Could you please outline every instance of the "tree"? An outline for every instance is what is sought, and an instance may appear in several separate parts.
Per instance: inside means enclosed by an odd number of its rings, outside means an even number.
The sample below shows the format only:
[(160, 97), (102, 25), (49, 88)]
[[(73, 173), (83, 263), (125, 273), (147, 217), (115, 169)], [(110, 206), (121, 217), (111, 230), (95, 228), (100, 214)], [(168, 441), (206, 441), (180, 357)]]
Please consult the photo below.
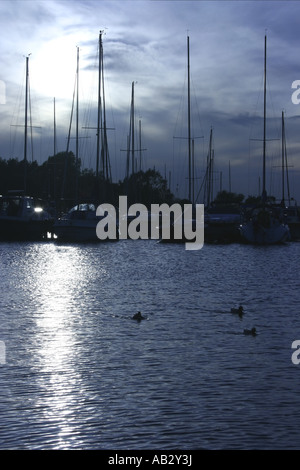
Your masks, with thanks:
[(129, 204), (138, 203), (144, 204), (149, 209), (151, 204), (156, 203), (160, 204), (164, 202), (169, 204), (173, 202), (173, 195), (167, 187), (167, 182), (157, 170), (153, 169), (148, 169), (146, 172), (142, 171), (132, 174), (129, 178), (125, 178), (123, 182), (119, 186), (120, 195), (122, 192), (127, 195), (129, 200)]
[(214, 200), (215, 204), (241, 204), (244, 199), (244, 195), (231, 192), (224, 190), (219, 192)]

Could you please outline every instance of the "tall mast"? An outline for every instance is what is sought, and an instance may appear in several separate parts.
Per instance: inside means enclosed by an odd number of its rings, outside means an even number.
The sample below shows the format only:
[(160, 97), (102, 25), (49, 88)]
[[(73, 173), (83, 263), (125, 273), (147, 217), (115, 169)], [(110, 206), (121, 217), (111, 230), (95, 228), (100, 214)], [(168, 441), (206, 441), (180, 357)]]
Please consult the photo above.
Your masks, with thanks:
[(132, 90), (131, 109), (131, 143), (132, 161), (132, 174), (136, 173), (135, 172), (134, 167), (134, 154), (135, 150), (134, 146), (135, 142), (134, 129), (134, 82), (132, 82)]
[(285, 203), (285, 169), (286, 171), (286, 179), (287, 197), (289, 205), (290, 205), (290, 191), (289, 184), (288, 167), (287, 154), (286, 141), (285, 128), (284, 115), (284, 111), (282, 111), (282, 202)]
[(282, 110), (282, 202), (283, 204), (285, 200), (285, 196), (284, 179), (284, 172), (285, 164), (284, 160), (285, 154), (285, 138), (284, 119), (284, 113)]
[(207, 199), (207, 207), (209, 207), (212, 200), (212, 177), (213, 173), (212, 172), (213, 168), (212, 167), (213, 163), (212, 152), (212, 139), (213, 131), (211, 127), (210, 136), (209, 146), (208, 163), (208, 184)]
[(102, 71), (102, 51), (103, 53), (102, 44), (102, 35), (103, 31), (100, 31), (99, 36), (99, 54), (98, 75), (98, 107), (97, 128), (97, 146), (96, 167), (96, 176), (100, 175), (99, 174), (99, 169), (100, 149), (100, 130), (102, 126), (101, 121), (101, 93)]
[(25, 99), (25, 124), (24, 129), (25, 127), (24, 136), (24, 191), (26, 194), (27, 186), (27, 144), (28, 124), (28, 99), (29, 79), (29, 54), (26, 58), (26, 78)]
[(141, 171), (142, 165), (142, 155), (141, 138), (141, 118), (139, 121), (139, 171)]
[[(96, 167), (96, 176), (99, 176), (99, 167), (100, 165), (103, 174), (103, 178), (107, 180), (111, 180), (111, 171), (109, 159), (107, 138), (106, 115), (105, 104), (104, 81), (103, 49), (102, 37), (103, 31), (100, 31), (99, 36), (99, 54), (98, 77), (98, 106), (97, 129), (97, 144)], [(101, 163), (100, 160), (100, 153), (101, 155)]]
[(53, 150), (53, 157), (54, 155), (53, 162), (54, 166), (53, 167), (53, 174), (54, 172), (53, 178), (54, 182), (53, 193), (54, 200), (56, 200), (56, 109), (55, 96), (54, 98), (54, 103), (53, 101), (54, 109), (54, 131)]
[(53, 149), (54, 154), (53, 152), (54, 157), (56, 154), (56, 107), (55, 96), (53, 101), (54, 115), (54, 120), (53, 118), (54, 126), (54, 132)]
[(79, 144), (79, 48), (77, 45), (77, 59), (76, 80), (76, 161), (76, 179), (75, 194), (75, 198), (77, 202), (78, 196), (78, 190), (79, 168), (79, 150), (78, 152)]
[(267, 42), (267, 38), (265, 34), (264, 58), (264, 117), (263, 138), (263, 190), (262, 195), (264, 201), (266, 198), (266, 60)]
[(188, 150), (189, 170), (189, 178), (188, 176), (189, 184), (189, 201), (191, 201), (191, 131), (190, 126), (191, 128), (190, 109), (190, 61), (189, 40), (189, 36), (187, 36), (187, 49), (188, 69)]

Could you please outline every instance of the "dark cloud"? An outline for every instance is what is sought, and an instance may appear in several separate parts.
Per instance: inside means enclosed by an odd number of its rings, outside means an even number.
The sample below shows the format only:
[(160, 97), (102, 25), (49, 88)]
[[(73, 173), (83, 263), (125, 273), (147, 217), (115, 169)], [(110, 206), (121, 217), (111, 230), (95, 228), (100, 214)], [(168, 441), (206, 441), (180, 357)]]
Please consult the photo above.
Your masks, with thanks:
[[(205, 165), (211, 127), (214, 137), (216, 174), (223, 173), (224, 187), (228, 178), (229, 160), (232, 171), (232, 185), (236, 192), (257, 191), (261, 164), (261, 145), (249, 139), (262, 137), (262, 108), (263, 46), (265, 29), (268, 35), (268, 136), (280, 136), (281, 110), (285, 110), (291, 172), (299, 177), (299, 110), (291, 101), (292, 81), (300, 79), (298, 55), (300, 36), (297, 19), (300, 13), (300, 4), (296, 2), (270, 1), (198, 1), (155, 2), (151, 1), (87, 1), (33, 0), (35, 1), (0, 1), (2, 58), (2, 80), (6, 82), (7, 96), (6, 105), (1, 105), (0, 126), (1, 137), (0, 156), (12, 156), (11, 131), (10, 127), (20, 92), (25, 55), (32, 51), (32, 91), (38, 99), (41, 108), (35, 120), (42, 124), (41, 141), (37, 158), (39, 162), (52, 154), (53, 123), (52, 106), (54, 87), (57, 94), (57, 129), (60, 146), (64, 147), (69, 120), (75, 70), (75, 46), (80, 45), (80, 81), (82, 89), (81, 118), (84, 122), (88, 107), (92, 124), (94, 123), (97, 99), (97, 55), (99, 30), (104, 30), (103, 39), (107, 102), (110, 124), (115, 129), (109, 137), (113, 173), (118, 180), (125, 175), (124, 153), (120, 151), (126, 144), (128, 130), (132, 81), (136, 81), (136, 120), (142, 119), (143, 140), (147, 149), (143, 158), (147, 165), (172, 174), (173, 187), (185, 192), (187, 171), (186, 142), (173, 140), (175, 134), (187, 135), (187, 50), (186, 37), (188, 32), (190, 39), (193, 136), (203, 136), (195, 145), (197, 156), (197, 170), (201, 177)], [(92, 165), (95, 136), (91, 130), (83, 159), (86, 165)], [(274, 142), (267, 145), (275, 168), (275, 158), (280, 158), (280, 145)], [(22, 116), (22, 102), (19, 111)]]

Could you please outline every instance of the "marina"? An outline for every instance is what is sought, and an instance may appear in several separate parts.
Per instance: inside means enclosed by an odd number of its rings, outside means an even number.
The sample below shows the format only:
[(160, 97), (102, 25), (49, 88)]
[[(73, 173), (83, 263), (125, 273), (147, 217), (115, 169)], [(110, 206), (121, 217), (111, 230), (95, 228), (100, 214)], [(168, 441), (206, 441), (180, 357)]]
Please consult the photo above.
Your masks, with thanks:
[[(2, 1), (3, 51), (8, 50), (6, 22), (16, 31), (18, 47), (33, 46), (33, 52), (21, 55), (14, 49), (2, 59), (7, 87), (0, 87), (0, 135), (0, 441), (0, 450), (87, 450), (110, 451), (108, 464), (144, 464), (142, 455), (124, 454), (131, 449), (153, 451), (152, 464), (165, 464), (159, 453), (176, 449), (167, 462), (192, 465), (192, 450), (299, 450), (299, 408), (300, 282), (299, 131), (299, 116), (290, 107), (297, 93), (286, 89), (296, 68), (294, 43), (280, 21), (295, 18), (281, 1), (276, 15), (262, 2), (186, 2), (76, 1), (71, 8), (66, 0), (27, 1), (28, 14), (21, 1), (17, 17), (14, 2)], [(38, 95), (45, 127), (35, 125), (39, 112), (33, 101)], [(21, 80), (20, 63), (25, 64), (24, 81), (17, 94), (17, 78)], [(272, 117), (269, 88), (275, 92), (276, 110)], [(272, 23), (274, 29), (262, 31), (263, 21)], [(20, 14), (32, 33), (21, 29)], [(112, 25), (108, 28), (98, 24), (99, 19)], [(258, 76), (263, 72), (261, 97)], [(134, 7), (135, 25), (129, 12)], [(290, 27), (298, 35), (298, 24)]]

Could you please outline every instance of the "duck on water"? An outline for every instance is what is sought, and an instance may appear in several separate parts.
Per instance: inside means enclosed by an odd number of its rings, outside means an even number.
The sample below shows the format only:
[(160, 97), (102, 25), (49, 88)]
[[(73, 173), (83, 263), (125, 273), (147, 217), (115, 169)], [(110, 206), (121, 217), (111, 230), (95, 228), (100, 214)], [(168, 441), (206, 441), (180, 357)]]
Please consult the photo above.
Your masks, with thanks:
[(146, 318), (140, 313), (142, 312), (138, 311), (137, 313), (133, 315), (132, 319), (137, 320), (139, 322), (144, 319)]
[(238, 308), (231, 308), (231, 313), (238, 314), (241, 318), (242, 316), (244, 313), (244, 311), (243, 306), (239, 306)]
[(245, 335), (249, 335), (256, 336), (257, 334), (256, 329), (254, 326), (253, 328), (249, 330), (250, 329), (244, 329), (244, 333)]

